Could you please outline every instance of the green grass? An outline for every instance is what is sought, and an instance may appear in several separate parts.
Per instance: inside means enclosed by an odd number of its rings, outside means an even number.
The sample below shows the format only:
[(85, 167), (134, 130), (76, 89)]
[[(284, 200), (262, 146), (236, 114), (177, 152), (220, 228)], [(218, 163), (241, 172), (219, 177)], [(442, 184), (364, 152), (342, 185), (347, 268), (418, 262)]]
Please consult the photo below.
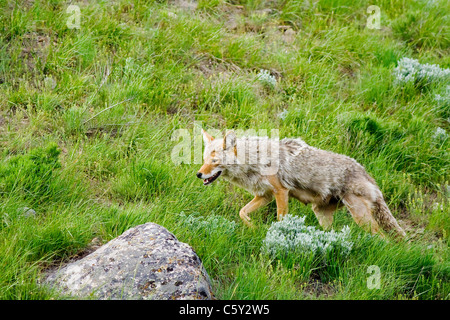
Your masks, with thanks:
[[(0, 91), (0, 299), (58, 299), (55, 293), (39, 284), (46, 269), (87, 250), (95, 238), (104, 243), (136, 225), (152, 221), (162, 225), (196, 250), (211, 278), (214, 293), (218, 299), (449, 299), (450, 284), (449, 143), (449, 101), (438, 103), (434, 97), (448, 92), (449, 79), (423, 88), (395, 86), (393, 72), (399, 58), (408, 57), (450, 69), (449, 28), (445, 13), (450, 11), (448, 1), (378, 1), (381, 12), (381, 30), (365, 29), (369, 1), (320, 1), (308, 6), (304, 0), (275, 1), (249, 0), (236, 1), (200, 0), (195, 12), (179, 6), (177, 1), (100, 1), (80, 2), (81, 18), (80, 30), (67, 28), (66, 1), (0, 1)], [(337, 212), (333, 227), (337, 230), (349, 224), (354, 248), (346, 260), (334, 255), (314, 259), (291, 257), (276, 261), (263, 254), (260, 248), (276, 212), (274, 203), (254, 214), (257, 230), (245, 228), (237, 212), (252, 198), (250, 194), (220, 179), (207, 188), (194, 176), (200, 164), (173, 164), (170, 154), (177, 142), (170, 138), (178, 128), (194, 133), (194, 121), (201, 121), (204, 129), (279, 129), (281, 137), (301, 137), (311, 145), (351, 156), (364, 165), (380, 186), (391, 209), (408, 233), (408, 241), (390, 242), (363, 233), (344, 209)], [(290, 214), (307, 216), (306, 223), (320, 228), (311, 208), (291, 200)], [(380, 267), (380, 289), (368, 289), (368, 266)], [(278, 81), (274, 88), (256, 80), (260, 69), (269, 70)], [(218, 221), (234, 228), (226, 230), (209, 226)], [(195, 226), (186, 223), (181, 214), (197, 218)], [(448, 138), (435, 138), (437, 128), (445, 130)], [(37, 212), (30, 216), (23, 215), (25, 206)]]

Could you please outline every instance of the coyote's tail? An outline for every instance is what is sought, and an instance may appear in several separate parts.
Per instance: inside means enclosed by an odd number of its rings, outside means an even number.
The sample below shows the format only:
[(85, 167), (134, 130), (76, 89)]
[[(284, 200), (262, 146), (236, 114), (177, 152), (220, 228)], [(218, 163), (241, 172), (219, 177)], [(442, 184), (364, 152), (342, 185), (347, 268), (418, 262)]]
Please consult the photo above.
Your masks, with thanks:
[(398, 238), (402, 238), (406, 236), (405, 232), (399, 225), (397, 221), (392, 214), (386, 204), (382, 196), (379, 195), (376, 199), (373, 210), (373, 215), (375, 219), (382, 228), (385, 231), (389, 233), (394, 233), (394, 236)]

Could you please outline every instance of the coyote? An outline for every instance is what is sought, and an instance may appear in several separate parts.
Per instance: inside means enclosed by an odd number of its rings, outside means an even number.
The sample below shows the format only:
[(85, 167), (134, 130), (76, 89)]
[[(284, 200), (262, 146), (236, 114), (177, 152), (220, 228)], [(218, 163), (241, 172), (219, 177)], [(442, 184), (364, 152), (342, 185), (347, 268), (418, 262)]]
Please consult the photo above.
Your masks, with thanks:
[[(299, 138), (278, 140), (265, 137), (248, 137), (238, 138), (233, 131), (228, 131), (222, 139), (215, 139), (203, 129), (202, 131), (205, 148), (203, 157), (204, 163), (196, 175), (203, 180), (203, 185), (209, 185), (220, 176), (254, 194), (254, 198), (240, 210), (239, 216), (247, 226), (254, 227), (248, 214), (266, 205), (275, 197), (277, 208), (277, 219), (281, 220), (288, 212), (288, 203), (290, 196), (306, 204), (311, 203), (314, 212), (321, 226), (326, 230), (331, 228), (335, 210), (345, 205), (350, 212), (355, 222), (365, 230), (385, 236), (380, 229), (393, 234), (397, 237), (404, 237), (405, 233), (389, 210), (375, 181), (365, 170), (363, 166), (350, 157), (312, 147)], [(267, 157), (266, 161), (250, 161), (262, 156), (265, 151)], [(267, 170), (271, 167), (277, 170)]]

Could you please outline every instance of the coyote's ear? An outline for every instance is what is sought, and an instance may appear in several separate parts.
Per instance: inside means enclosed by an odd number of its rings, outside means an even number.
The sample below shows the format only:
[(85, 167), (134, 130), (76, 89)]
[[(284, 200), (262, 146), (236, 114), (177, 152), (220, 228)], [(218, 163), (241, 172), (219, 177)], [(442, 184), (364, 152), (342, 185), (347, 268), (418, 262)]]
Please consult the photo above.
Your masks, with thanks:
[(230, 148), (235, 148), (236, 146), (236, 142), (237, 138), (235, 133), (233, 132), (235, 131), (228, 131), (225, 135), (223, 141), (223, 149), (226, 150)]
[(204, 130), (202, 129), (203, 140), (206, 145), (210, 144), (214, 139), (214, 137), (213, 137)]

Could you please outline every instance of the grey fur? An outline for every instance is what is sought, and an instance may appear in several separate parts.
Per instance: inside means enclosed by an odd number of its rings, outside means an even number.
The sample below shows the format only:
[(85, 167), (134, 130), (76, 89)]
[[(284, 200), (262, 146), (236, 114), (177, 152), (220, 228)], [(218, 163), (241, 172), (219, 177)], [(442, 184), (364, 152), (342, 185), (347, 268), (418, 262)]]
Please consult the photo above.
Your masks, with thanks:
[(343, 204), (347, 206), (356, 221), (361, 224), (366, 223), (373, 223), (372, 232), (378, 231), (377, 223), (386, 231), (393, 231), (404, 237), (404, 232), (390, 212), (375, 181), (366, 171), (363, 166), (350, 157), (312, 147), (299, 138), (278, 140), (261, 137), (249, 137), (237, 138), (233, 132), (228, 132), (224, 139), (213, 140), (206, 144), (204, 155), (205, 159), (214, 151), (216, 157), (220, 158), (220, 164), (215, 168), (213, 173), (220, 171), (223, 178), (249, 191), (255, 195), (271, 197), (273, 186), (268, 179), (271, 173), (277, 177), (283, 187), (289, 190), (289, 196), (296, 198), (304, 203), (313, 203), (313, 208), (321, 223), (320, 215), (317, 211), (328, 208), (331, 213), (331, 222), (333, 211)]

